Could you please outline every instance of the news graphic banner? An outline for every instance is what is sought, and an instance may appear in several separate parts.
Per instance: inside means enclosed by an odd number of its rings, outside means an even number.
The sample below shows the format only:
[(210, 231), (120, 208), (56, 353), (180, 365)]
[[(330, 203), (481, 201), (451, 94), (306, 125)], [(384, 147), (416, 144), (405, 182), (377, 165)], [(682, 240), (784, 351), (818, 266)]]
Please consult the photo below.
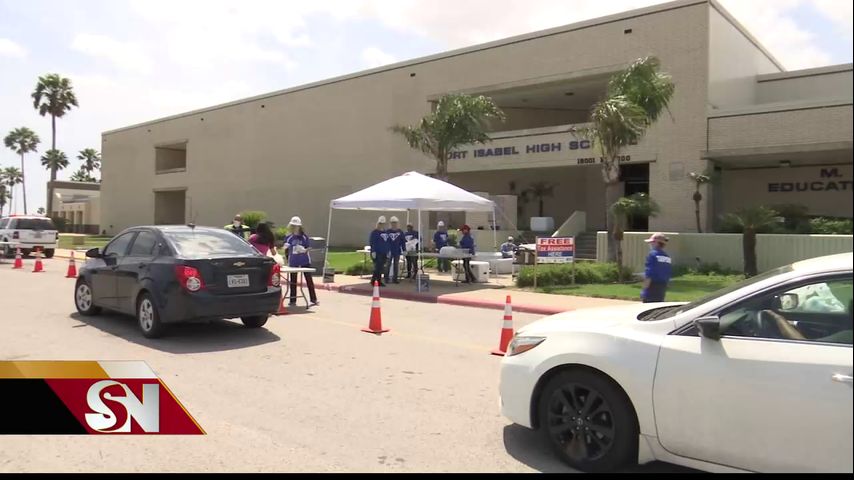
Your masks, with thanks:
[(0, 435), (138, 434), (203, 435), (204, 431), (174, 395), (144, 361), (0, 361)]
[(575, 250), (573, 237), (546, 237), (546, 238), (536, 238), (536, 249), (537, 263), (570, 263), (574, 261), (574, 252)]

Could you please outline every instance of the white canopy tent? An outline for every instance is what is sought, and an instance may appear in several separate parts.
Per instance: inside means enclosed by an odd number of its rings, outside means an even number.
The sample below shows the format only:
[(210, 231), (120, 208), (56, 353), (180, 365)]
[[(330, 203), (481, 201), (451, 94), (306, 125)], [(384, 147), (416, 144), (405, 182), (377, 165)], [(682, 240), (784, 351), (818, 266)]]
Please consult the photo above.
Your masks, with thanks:
[[(331, 243), (332, 210), (336, 209), (355, 210), (418, 211), (417, 224), (419, 235), (421, 235), (421, 211), (468, 211), (491, 212), (495, 225), (495, 203), (449, 183), (413, 171), (384, 181), (351, 194), (331, 201), (327, 237), (327, 248)], [(422, 242), (419, 242), (419, 268), (421, 263)], [(324, 270), (328, 266), (328, 256)], [(493, 228), (493, 236), (497, 235)]]

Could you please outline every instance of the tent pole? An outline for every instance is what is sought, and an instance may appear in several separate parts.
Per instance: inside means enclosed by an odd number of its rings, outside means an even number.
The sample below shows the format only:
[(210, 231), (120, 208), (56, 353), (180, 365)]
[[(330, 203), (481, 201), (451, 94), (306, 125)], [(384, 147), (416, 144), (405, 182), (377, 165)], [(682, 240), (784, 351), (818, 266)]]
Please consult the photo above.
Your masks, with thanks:
[(495, 210), (494, 206), (492, 210), (493, 220), (493, 224), (492, 228), (493, 232), (494, 250), (497, 250), (498, 246), (497, 241), (497, 232), (496, 230), (497, 222)]
[(330, 201), (330, 205), (328, 219), (328, 225), (326, 241), (326, 255), (324, 256), (324, 260), (323, 271), (320, 273), (323, 275), (325, 274), (327, 267), (329, 263), (329, 256), (331, 244), (331, 228), (333, 207), (332, 201)]
[(418, 241), (418, 253), (416, 269), (416, 279), (417, 291), (420, 292), (421, 290), (421, 284), (419, 276), (421, 274), (418, 272), (423, 272), (423, 267), (422, 252), (423, 248), (422, 244), (421, 219), (421, 211), (419, 208), (418, 213), (418, 233), (417, 237)]

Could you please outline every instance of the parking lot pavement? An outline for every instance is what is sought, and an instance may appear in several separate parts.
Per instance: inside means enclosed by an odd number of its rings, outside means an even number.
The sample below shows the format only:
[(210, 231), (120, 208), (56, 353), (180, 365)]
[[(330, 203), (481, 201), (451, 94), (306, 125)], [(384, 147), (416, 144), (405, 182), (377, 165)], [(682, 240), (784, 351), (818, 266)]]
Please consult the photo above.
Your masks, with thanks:
[[(502, 312), (480, 309), (389, 300), (382, 301), (383, 323), (391, 332), (380, 337), (358, 331), (367, 325), (371, 298), (319, 291), (321, 306), (314, 311), (297, 310), (294, 314), (270, 319), (265, 329), (249, 330), (232, 320), (173, 327), (165, 338), (150, 341), (139, 334), (133, 318), (116, 315), (81, 317), (75, 313), (72, 298), (74, 281), (64, 277), (66, 261), (46, 260), (46, 274), (11, 270), (11, 265), (0, 265), (0, 360), (144, 360), (154, 369), (206, 431), (206, 436), (50, 436), (38, 437), (0, 436), (0, 471), (104, 471), (127, 472), (150, 471), (179, 472), (187, 471), (438, 472), (566, 472), (571, 471), (553, 458), (535, 433), (514, 425), (499, 415), (497, 401), (499, 358), (487, 354), (498, 342)], [(517, 327), (537, 319), (534, 315), (516, 314)], [(645, 471), (675, 471), (677, 467), (653, 465)]]

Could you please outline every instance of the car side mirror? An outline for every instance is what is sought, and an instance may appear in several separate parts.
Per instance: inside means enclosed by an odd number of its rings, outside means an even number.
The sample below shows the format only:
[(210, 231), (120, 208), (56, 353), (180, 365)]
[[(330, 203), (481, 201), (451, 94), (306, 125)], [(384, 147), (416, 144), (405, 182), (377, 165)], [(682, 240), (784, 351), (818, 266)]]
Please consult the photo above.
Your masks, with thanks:
[(721, 338), (720, 323), (720, 318), (717, 316), (711, 316), (707, 317), (702, 317), (694, 320), (693, 323), (697, 328), (701, 336), (713, 340), (718, 340)]
[(97, 248), (93, 248), (86, 251), (85, 256), (88, 258), (101, 258), (102, 256), (100, 252), (100, 249), (96, 247)]
[(799, 305), (799, 298), (797, 294), (791, 293), (786, 293), (778, 296), (776, 300), (779, 310), (783, 311), (787, 311), (796, 309)]

